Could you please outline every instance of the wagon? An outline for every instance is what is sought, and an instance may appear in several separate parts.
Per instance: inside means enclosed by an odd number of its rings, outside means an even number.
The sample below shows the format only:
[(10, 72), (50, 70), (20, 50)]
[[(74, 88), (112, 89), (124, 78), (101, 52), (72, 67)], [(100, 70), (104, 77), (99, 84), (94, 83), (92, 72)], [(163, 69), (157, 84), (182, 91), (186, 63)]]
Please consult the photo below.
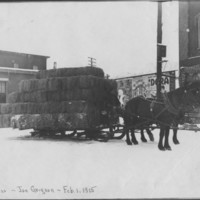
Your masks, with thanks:
[[(12, 128), (18, 128), (19, 130), (32, 129), (31, 134), (34, 138), (36, 136), (43, 137), (53, 137), (58, 136), (72, 138), (87, 139), (93, 139), (103, 141), (107, 141), (110, 139), (120, 139), (123, 131), (123, 124), (119, 124), (119, 115), (112, 111), (104, 110), (95, 114), (91, 113), (69, 113), (47, 114), (23, 114), (15, 115), (11, 117), (11, 124)], [(89, 120), (94, 119), (91, 121)]]
[(11, 118), (11, 124), (13, 128), (17, 128), (21, 130), (28, 129), (34, 129), (31, 133), (32, 136), (54, 136), (59, 135), (63, 137), (81, 137), (90, 138), (107, 141), (108, 139), (113, 138), (114, 134), (118, 132), (123, 131), (122, 126), (118, 124), (118, 115), (115, 110), (119, 105), (119, 102), (117, 98), (117, 84), (115, 80), (104, 78), (104, 73), (102, 69), (94, 67), (82, 67), (80, 68), (63, 68), (50, 70), (40, 71), (35, 79), (26, 80), (22, 80), (19, 85), (18, 91), (8, 95), (8, 102), (11, 106), (11, 112), (13, 116)]

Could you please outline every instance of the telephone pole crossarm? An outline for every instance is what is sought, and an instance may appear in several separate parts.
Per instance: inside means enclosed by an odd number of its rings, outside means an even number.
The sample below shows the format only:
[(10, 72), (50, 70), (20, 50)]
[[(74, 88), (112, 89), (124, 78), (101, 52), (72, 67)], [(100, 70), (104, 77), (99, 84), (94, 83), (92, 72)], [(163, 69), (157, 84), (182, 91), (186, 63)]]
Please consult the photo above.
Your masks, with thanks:
[(96, 59), (91, 57), (88, 57), (89, 61), (88, 61), (90, 66), (93, 67), (96, 65)]

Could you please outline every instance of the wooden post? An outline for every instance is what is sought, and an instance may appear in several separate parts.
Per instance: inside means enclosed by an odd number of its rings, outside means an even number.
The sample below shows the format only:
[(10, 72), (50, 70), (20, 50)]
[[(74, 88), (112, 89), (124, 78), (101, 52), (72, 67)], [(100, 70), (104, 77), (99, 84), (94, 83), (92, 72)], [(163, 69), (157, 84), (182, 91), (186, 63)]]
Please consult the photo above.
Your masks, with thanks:
[(157, 27), (157, 86), (156, 84), (157, 88), (156, 87), (157, 91), (157, 99), (160, 99), (161, 97), (161, 85), (162, 69), (162, 56), (160, 51), (159, 44), (162, 44), (162, 2), (159, 1), (158, 4), (158, 10)]

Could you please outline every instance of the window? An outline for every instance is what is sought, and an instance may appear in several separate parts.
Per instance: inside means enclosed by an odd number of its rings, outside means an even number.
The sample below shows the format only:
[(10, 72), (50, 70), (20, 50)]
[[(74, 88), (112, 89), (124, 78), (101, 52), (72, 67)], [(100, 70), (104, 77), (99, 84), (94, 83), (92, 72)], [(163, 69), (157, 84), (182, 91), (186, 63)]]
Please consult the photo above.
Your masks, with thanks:
[(0, 103), (6, 103), (6, 82), (4, 81), (0, 81)]
[(6, 82), (4, 81), (0, 81), (0, 93), (6, 93)]

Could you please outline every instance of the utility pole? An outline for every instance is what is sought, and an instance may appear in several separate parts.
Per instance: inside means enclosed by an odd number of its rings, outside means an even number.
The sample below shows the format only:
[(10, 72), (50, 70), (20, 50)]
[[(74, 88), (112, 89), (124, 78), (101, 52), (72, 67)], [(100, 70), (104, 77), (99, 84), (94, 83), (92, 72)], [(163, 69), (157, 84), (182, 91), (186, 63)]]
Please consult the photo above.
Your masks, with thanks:
[(160, 99), (161, 97), (161, 85), (162, 69), (162, 58), (160, 48), (160, 44), (162, 44), (162, 4), (159, 0), (158, 5), (158, 9), (157, 26), (157, 86), (156, 84), (157, 88), (156, 87), (157, 91), (157, 99)]
[(96, 59), (91, 57), (87, 57), (89, 58), (89, 66), (94, 67), (96, 64)]

